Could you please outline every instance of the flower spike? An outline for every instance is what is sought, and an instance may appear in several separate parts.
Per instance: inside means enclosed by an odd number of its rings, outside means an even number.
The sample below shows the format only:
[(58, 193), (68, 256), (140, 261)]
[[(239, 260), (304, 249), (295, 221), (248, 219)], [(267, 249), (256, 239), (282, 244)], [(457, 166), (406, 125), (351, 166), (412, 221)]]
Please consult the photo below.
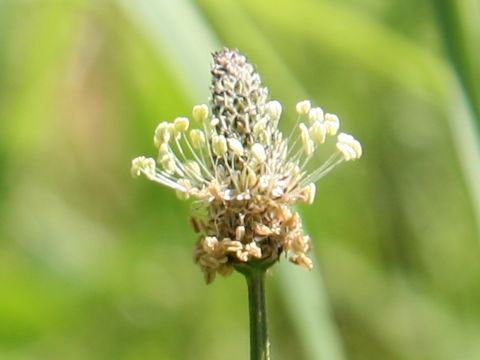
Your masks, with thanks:
[(312, 249), (311, 239), (303, 233), (301, 218), (293, 209), (293, 205), (300, 202), (311, 204), (314, 200), (316, 188), (314, 183), (343, 161), (358, 160), (362, 154), (362, 144), (351, 135), (342, 132), (337, 135), (330, 158), (321, 166), (312, 166), (317, 149), (326, 146), (339, 130), (340, 121), (337, 115), (325, 112), (321, 107), (313, 107), (309, 100), (300, 101), (296, 106), (299, 122), (296, 136), (284, 137), (278, 126), (282, 113), (282, 105), (277, 100), (269, 100), (269, 90), (262, 84), (260, 76), (244, 55), (235, 50), (225, 49), (213, 54), (211, 97), (210, 105), (194, 105), (192, 112), (193, 123), (187, 117), (178, 117), (172, 122), (161, 122), (155, 130), (154, 144), (158, 151), (158, 159), (138, 157), (132, 161), (132, 176), (144, 175), (149, 179), (174, 189), (180, 199), (196, 198), (204, 212), (192, 217), (191, 222), (199, 236), (194, 252), (194, 261), (200, 266), (208, 283), (213, 281), (217, 273), (225, 276), (230, 274), (236, 265), (254, 262), (271, 266), (284, 252), (292, 262), (311, 270), (313, 264), (307, 255)]

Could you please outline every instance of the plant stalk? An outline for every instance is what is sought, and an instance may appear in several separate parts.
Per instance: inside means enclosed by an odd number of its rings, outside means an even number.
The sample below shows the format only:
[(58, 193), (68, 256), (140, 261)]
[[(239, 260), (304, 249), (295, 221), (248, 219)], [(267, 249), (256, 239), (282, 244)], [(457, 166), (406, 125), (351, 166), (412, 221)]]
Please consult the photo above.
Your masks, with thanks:
[(267, 329), (266, 300), (265, 302), (265, 280), (266, 268), (259, 266), (248, 266), (238, 270), (245, 276), (248, 289), (249, 309), (250, 331), (250, 348), (251, 360), (270, 360), (269, 347), (269, 343)]

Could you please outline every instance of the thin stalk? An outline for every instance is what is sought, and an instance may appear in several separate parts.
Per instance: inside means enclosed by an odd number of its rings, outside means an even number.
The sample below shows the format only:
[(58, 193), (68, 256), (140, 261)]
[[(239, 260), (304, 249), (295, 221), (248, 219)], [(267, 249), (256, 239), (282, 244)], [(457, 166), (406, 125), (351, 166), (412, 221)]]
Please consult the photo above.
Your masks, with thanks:
[(237, 266), (237, 270), (245, 276), (248, 289), (249, 308), (250, 330), (250, 360), (270, 360), (268, 335), (267, 328), (266, 302), (265, 299), (265, 281), (266, 267), (246, 266), (239, 269)]
[(467, 14), (468, 8), (463, 4), (454, 0), (437, 0), (433, 2), (437, 15), (449, 58), (453, 65), (453, 68), (458, 77), (468, 103), (475, 118), (476, 122), (476, 130), (480, 132), (480, 85), (477, 79), (480, 74), (477, 64), (479, 56), (475, 56), (478, 52), (479, 47), (474, 40), (476, 36), (475, 31), (478, 31), (478, 25), (476, 28), (463, 18)]

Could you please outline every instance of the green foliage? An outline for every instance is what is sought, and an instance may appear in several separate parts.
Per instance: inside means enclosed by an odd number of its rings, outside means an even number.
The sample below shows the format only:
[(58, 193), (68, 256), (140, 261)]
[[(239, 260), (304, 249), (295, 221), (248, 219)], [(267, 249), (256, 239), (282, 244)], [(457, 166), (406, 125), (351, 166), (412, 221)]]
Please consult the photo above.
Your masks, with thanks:
[(187, 227), (189, 205), (178, 201), (172, 191), (129, 176), (130, 159), (142, 153), (153, 155), (152, 136), (156, 123), (181, 115), (189, 116), (193, 105), (208, 100), (210, 53), (223, 45), (240, 48), (256, 64), (273, 97), (283, 102), (286, 113), (283, 126), (287, 130), (294, 122), (294, 103), (305, 98), (339, 115), (347, 128), (361, 140), (366, 153), (360, 162), (341, 166), (318, 184), (315, 204), (301, 209), (316, 247), (316, 268), (309, 274), (285, 262), (273, 268), (273, 276), (268, 279), (269, 319), (273, 359), (476, 359), (480, 357), (480, 248), (480, 160), (478, 122), (478, 30), (474, 0), (462, 2), (368, 1), (149, 0), (4, 1), (0, 2), (0, 359), (246, 359), (248, 355), (248, 321), (246, 288), (239, 274), (205, 287), (201, 273), (190, 258), (196, 235)]

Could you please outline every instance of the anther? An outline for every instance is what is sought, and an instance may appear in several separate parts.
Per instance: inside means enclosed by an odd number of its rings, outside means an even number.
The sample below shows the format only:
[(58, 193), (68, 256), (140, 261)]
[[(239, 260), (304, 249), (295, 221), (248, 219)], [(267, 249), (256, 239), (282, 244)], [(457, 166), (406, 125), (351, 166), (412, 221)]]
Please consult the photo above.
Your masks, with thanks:
[(340, 125), (340, 121), (337, 115), (333, 114), (327, 113), (324, 118), (326, 118), (324, 122), (327, 129), (328, 134), (332, 136), (336, 134), (338, 130)]
[(194, 106), (192, 111), (193, 119), (198, 122), (202, 122), (208, 117), (209, 109), (208, 111), (208, 106), (204, 104), (200, 105), (196, 105)]
[(297, 103), (296, 108), (296, 112), (301, 115), (307, 115), (309, 112), (311, 107), (311, 103), (309, 100), (305, 100)]

